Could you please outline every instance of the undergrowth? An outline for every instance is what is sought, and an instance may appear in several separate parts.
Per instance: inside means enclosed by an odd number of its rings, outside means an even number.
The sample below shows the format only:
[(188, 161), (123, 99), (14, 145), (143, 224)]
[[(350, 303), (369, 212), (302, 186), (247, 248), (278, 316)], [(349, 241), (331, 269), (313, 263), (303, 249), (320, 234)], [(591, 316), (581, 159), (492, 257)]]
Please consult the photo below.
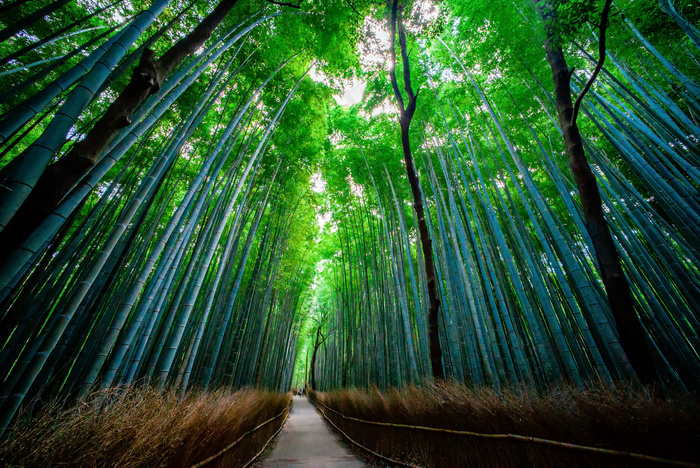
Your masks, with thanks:
[[(221, 390), (206, 393), (190, 392), (182, 398), (172, 393), (161, 393), (154, 390), (132, 387), (106, 390), (96, 393), (73, 407), (64, 410), (58, 402), (51, 402), (30, 419), (20, 417), (11, 430), (0, 442), (0, 466), (45, 467), (60, 466), (83, 467), (106, 466), (125, 467), (188, 467), (219, 452), (246, 432), (283, 411), (290, 401), (290, 395), (247, 389), (237, 391)], [(252, 459), (284, 421), (283, 416), (249, 435), (209, 466), (240, 466)]]
[[(351, 389), (327, 393), (311, 392), (310, 396), (346, 416), (372, 421), (494, 434), (514, 434), (600, 448), (633, 452), (662, 458), (700, 463), (700, 403), (697, 398), (683, 397), (663, 400), (655, 397), (648, 391), (629, 386), (590, 389), (560, 388), (540, 393), (525, 389), (512, 389), (499, 392), (486, 388), (474, 389), (453, 383), (439, 386), (427, 385), (387, 391)], [(348, 420), (325, 410), (332, 421), (358, 443), (387, 457), (420, 466), (431, 467), (473, 466), (478, 467), (612, 467), (664, 466), (660, 463), (635, 460), (628, 457), (586, 452), (562, 447), (514, 440), (490, 439), (413, 429), (379, 426)]]

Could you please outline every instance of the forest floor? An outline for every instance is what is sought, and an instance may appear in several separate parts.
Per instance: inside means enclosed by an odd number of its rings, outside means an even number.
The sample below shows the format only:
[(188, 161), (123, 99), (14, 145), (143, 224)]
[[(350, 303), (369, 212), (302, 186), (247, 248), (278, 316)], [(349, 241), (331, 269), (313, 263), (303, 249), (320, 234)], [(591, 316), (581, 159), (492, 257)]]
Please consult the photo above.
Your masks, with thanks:
[(343, 446), (338, 435), (332, 433), (312, 404), (304, 397), (294, 397), (292, 413), (281, 432), (274, 448), (259, 466), (263, 468), (272, 468), (301, 466), (311, 468), (359, 468), (369, 466), (361, 461)]

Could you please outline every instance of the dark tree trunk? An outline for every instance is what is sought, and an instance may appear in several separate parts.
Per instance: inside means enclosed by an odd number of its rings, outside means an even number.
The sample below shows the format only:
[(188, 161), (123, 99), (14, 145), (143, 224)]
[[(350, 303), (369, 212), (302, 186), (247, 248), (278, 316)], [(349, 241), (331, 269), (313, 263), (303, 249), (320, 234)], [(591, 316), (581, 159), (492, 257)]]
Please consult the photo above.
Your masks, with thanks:
[(238, 0), (222, 0), (212, 12), (188, 35), (179, 41), (158, 59), (154, 61), (154, 54), (150, 49), (145, 50), (127, 86), (97, 122), (85, 138), (76, 144), (68, 154), (47, 168), (30, 194), (0, 235), (0, 259), (4, 258), (15, 248), (19, 246), (47, 215), (51, 213), (70, 189), (97, 163), (101, 153), (117, 132), (131, 122), (131, 115), (146, 98), (157, 91), (168, 76), (185, 58), (206, 42)]
[(428, 334), (432, 375), (435, 380), (444, 380), (445, 376), (442, 361), (442, 351), (439, 339), (438, 314), (440, 303), (438, 295), (434, 262), (432, 250), (432, 243), (427, 226), (419, 181), (414, 167), (409, 132), (411, 121), (415, 112), (418, 93), (414, 93), (411, 85), (410, 70), (407, 51), (405, 33), (401, 18), (398, 19), (399, 38), (403, 67), (404, 85), (409, 101), (407, 106), (405, 106), (398, 84), (395, 71), (396, 65), (395, 41), (397, 21), (398, 0), (394, 0), (392, 8), (391, 21), (390, 51), (392, 62), (390, 77), (400, 112), (400, 124), (402, 145), (407, 174), (413, 197), (417, 218), (421, 246), (425, 264), (429, 301), (428, 326)]
[(634, 309), (634, 302), (628, 282), (623, 270), (616, 247), (605, 218), (597, 181), (587, 161), (578, 127), (574, 121), (572, 125), (573, 107), (570, 88), (570, 74), (562, 49), (554, 43), (554, 32), (552, 23), (555, 19), (555, 14), (549, 2), (536, 2), (545, 23), (548, 36), (545, 40), (546, 57), (553, 73), (554, 89), (559, 123), (566, 148), (568, 163), (573, 175), (580, 195), (586, 229), (591, 238), (597, 259), (601, 276), (605, 287), (620, 338), (620, 343), (637, 375), (644, 384), (653, 384), (658, 381), (651, 354), (646, 339), (646, 334)]
[(322, 338), (321, 331), (323, 323), (319, 325), (317, 330), (315, 342), (310, 365), (310, 385), (313, 390), (317, 390), (316, 383), (316, 379), (315, 366), (317, 355), (318, 350), (323, 342), (325, 342), (325, 337)]

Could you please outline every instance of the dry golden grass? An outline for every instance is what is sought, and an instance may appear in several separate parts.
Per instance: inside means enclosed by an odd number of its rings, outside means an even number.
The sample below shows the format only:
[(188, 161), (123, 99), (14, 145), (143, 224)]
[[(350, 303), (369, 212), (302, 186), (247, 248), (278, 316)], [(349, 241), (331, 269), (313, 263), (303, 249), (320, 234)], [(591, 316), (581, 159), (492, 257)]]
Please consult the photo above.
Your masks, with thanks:
[[(602, 448), (634, 452), (664, 458), (700, 463), (700, 402), (695, 398), (684, 397), (666, 400), (655, 398), (648, 392), (632, 387), (580, 389), (560, 388), (541, 394), (525, 389), (512, 389), (498, 393), (488, 388), (474, 389), (452, 383), (442, 386), (428, 385), (388, 391), (350, 389), (328, 393), (311, 393), (312, 397), (347, 416), (368, 420), (485, 433), (515, 434)], [(401, 428), (376, 426), (344, 419), (327, 411), (333, 422), (357, 442), (390, 458), (426, 467), (574, 467), (663, 466), (658, 464), (605, 455), (519, 441), (487, 439)]]
[[(283, 411), (290, 401), (291, 395), (247, 389), (237, 391), (223, 390), (205, 393), (190, 392), (183, 399), (172, 393), (164, 394), (150, 389), (124, 388), (99, 392), (74, 407), (63, 411), (57, 403), (48, 404), (38, 415), (27, 422), (16, 424), (11, 433), (4, 438), (0, 447), (0, 466), (42, 467), (61, 466), (84, 467), (104, 466), (127, 467), (188, 467), (220, 451), (247, 431)], [(280, 417), (244, 439), (210, 466), (240, 466), (252, 458), (281, 425), (285, 417)]]

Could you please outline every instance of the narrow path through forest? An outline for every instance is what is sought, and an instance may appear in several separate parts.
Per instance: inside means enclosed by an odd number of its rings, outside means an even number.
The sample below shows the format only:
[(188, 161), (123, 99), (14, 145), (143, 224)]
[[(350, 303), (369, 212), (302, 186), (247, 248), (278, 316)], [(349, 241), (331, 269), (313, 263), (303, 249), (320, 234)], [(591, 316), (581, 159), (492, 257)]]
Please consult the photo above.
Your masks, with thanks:
[(365, 465), (343, 448), (324, 422), (319, 414), (306, 397), (299, 398), (295, 397), (293, 401), (293, 411), (281, 432), (279, 440), (271, 453), (262, 463), (262, 468), (301, 466), (311, 468), (323, 468), (327, 467), (340, 468), (347, 468), (364, 467)]

